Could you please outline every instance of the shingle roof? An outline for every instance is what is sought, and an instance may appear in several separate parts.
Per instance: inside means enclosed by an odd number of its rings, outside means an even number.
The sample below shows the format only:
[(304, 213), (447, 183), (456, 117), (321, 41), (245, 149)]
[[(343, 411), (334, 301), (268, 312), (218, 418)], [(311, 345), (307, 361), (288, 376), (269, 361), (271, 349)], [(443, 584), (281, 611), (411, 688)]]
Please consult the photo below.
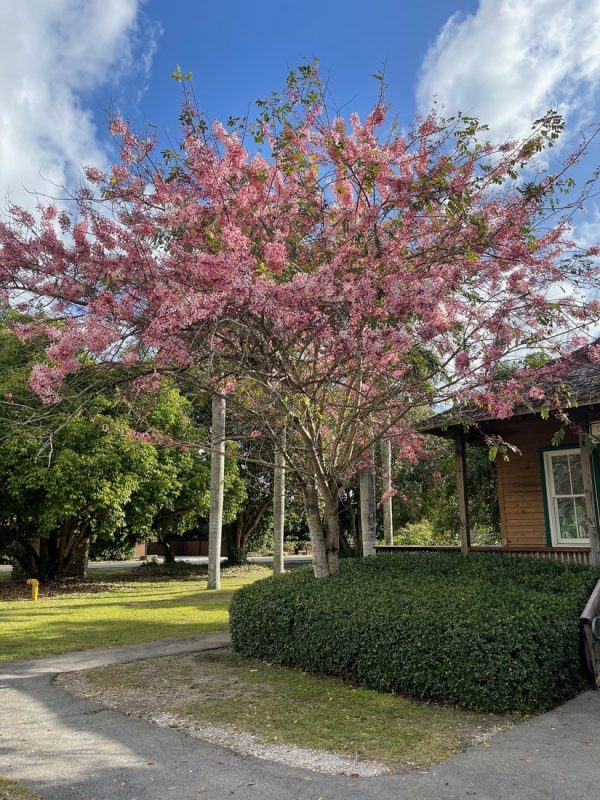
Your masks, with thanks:
[[(567, 373), (561, 376), (561, 382), (566, 384), (570, 393), (571, 401), (579, 406), (587, 406), (600, 402), (600, 364), (592, 362), (589, 357), (589, 347), (600, 345), (600, 340), (596, 340), (592, 344), (579, 349), (569, 357), (570, 365)], [(441, 431), (454, 426), (466, 427), (475, 423), (497, 419), (498, 418), (484, 409), (466, 406), (458, 406), (439, 413), (431, 417), (419, 424), (418, 429), (422, 432), (428, 432)], [(519, 416), (535, 413), (535, 408), (524, 405), (515, 409), (513, 416)]]

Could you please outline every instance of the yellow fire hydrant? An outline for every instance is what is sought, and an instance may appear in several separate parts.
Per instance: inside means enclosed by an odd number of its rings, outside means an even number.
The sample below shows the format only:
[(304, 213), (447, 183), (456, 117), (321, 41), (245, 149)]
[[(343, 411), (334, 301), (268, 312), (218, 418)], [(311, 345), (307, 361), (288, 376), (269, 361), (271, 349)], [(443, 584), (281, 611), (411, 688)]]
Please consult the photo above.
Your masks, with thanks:
[(29, 579), (27, 579), (26, 583), (31, 586), (32, 596), (32, 601), (38, 601), (39, 584), (39, 580), (32, 578)]

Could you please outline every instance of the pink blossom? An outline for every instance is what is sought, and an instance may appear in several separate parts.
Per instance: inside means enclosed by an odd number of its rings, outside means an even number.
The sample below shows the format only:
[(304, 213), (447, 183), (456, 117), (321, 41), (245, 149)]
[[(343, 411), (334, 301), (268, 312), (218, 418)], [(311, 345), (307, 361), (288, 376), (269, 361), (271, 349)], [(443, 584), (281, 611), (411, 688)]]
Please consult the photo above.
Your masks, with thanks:
[(154, 371), (153, 373), (136, 378), (131, 385), (131, 390), (133, 395), (139, 395), (143, 394), (150, 395), (154, 395), (159, 391), (162, 381), (160, 373)]
[(154, 443), (155, 440), (151, 434), (147, 432), (129, 431), (128, 434), (129, 438), (135, 440), (140, 441), (146, 443)]
[(265, 245), (264, 254), (265, 264), (273, 274), (277, 275), (281, 274), (286, 265), (287, 253), (287, 248), (283, 242), (270, 242)]
[(591, 362), (595, 364), (600, 364), (600, 345), (595, 345), (590, 347), (588, 352), (588, 356)]
[(469, 370), (470, 364), (470, 357), (468, 353), (464, 351), (462, 351), (456, 355), (455, 360), (455, 364), (457, 369), (460, 373), (464, 373)]
[(109, 132), (114, 136), (122, 136), (126, 134), (128, 130), (127, 126), (123, 120), (118, 117), (114, 117), (111, 121), (109, 125)]
[(58, 368), (43, 364), (38, 364), (32, 368), (28, 383), (30, 387), (40, 398), (44, 405), (53, 404), (59, 400), (58, 388), (64, 376), (64, 372)]
[(535, 401), (540, 401), (545, 399), (545, 392), (541, 388), (537, 387), (532, 387), (528, 392), (529, 398)]
[(229, 376), (220, 382), (219, 386), (219, 390), (223, 395), (227, 395), (235, 391), (237, 387), (237, 382), (234, 376)]
[(396, 496), (398, 493), (396, 489), (392, 488), (382, 494), (381, 499), (381, 504), (384, 504), (389, 500)]
[(97, 184), (101, 183), (104, 178), (104, 174), (101, 170), (96, 167), (92, 166), (85, 167), (85, 174), (88, 180), (92, 183)]
[[(67, 375), (90, 363), (104, 369), (107, 361), (119, 361), (135, 392), (157, 392), (161, 373), (180, 376), (199, 392), (230, 394), (230, 414), (240, 416), (252, 439), (285, 425), (299, 463), (311, 463), (325, 478), (319, 488), (345, 485), (372, 460), (372, 445), (385, 436), (393, 439), (396, 459), (413, 464), (424, 455), (422, 440), (409, 424), (422, 409), (476, 406), (491, 416), (507, 417), (526, 402), (543, 400), (540, 387), (560, 377), (560, 368), (499, 369), (531, 346), (557, 362), (578, 344), (556, 342), (556, 331), (591, 328), (600, 316), (600, 303), (593, 301), (582, 307), (569, 265), (569, 230), (543, 216), (545, 201), (520, 192), (511, 176), (513, 152), (530, 157), (520, 143), (465, 152), (455, 146), (456, 127), (433, 114), (420, 118), (402, 135), (384, 123), (386, 111), (381, 101), (362, 122), (357, 114), (331, 121), (319, 111), (320, 97), (309, 110), (297, 103), (290, 120), (265, 125), (263, 151), (256, 155), (220, 123), (205, 132), (186, 120), (192, 106), (186, 98), (181, 133), (182, 159), (174, 170), (157, 158), (140, 164), (156, 142), (137, 138), (122, 119), (114, 118), (109, 129), (122, 145), (120, 161), (106, 172), (92, 166), (85, 169), (89, 182), (105, 186), (106, 207), (99, 207), (89, 186), (80, 195), (73, 219), (50, 204), (35, 212), (12, 206), (0, 223), (0, 298), (19, 303), (23, 316), (14, 329), (24, 339), (38, 333), (46, 338), (46, 363), (35, 367), (29, 384), (45, 403), (54, 402)], [(591, 258), (580, 285), (600, 284), (600, 263)], [(600, 345), (589, 350), (592, 363), (600, 362)], [(489, 155), (489, 173), (479, 169), (484, 154)], [(146, 366), (153, 373), (133, 379)], [(553, 179), (541, 175), (542, 189)], [(552, 288), (566, 288), (558, 299)]]

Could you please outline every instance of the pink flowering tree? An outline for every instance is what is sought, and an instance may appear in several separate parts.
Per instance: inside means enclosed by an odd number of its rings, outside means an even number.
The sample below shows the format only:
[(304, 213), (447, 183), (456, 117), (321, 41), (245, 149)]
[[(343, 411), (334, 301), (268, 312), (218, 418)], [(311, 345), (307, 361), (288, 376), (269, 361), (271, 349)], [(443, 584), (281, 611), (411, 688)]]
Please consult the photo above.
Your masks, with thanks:
[(597, 304), (585, 303), (585, 292), (598, 281), (594, 259), (581, 258), (569, 238), (569, 206), (559, 210), (556, 197), (569, 186), (566, 170), (585, 149), (585, 142), (558, 175), (539, 171), (540, 153), (558, 137), (563, 123), (552, 112), (535, 124), (527, 140), (494, 146), (483, 140), (484, 127), (463, 116), (445, 121), (433, 113), (403, 134), (389, 119), (383, 96), (364, 121), (354, 114), (347, 120), (330, 113), (314, 68), (307, 66), (289, 76), (286, 94), (261, 101), (258, 121), (209, 125), (192, 103), (185, 84), (179, 149), (156, 154), (156, 142), (136, 136), (123, 120), (114, 120), (111, 130), (121, 143), (121, 160), (107, 174), (88, 167), (89, 188), (79, 194), (77, 219), (51, 205), (34, 215), (14, 207), (0, 228), (0, 282), (6, 298), (44, 324), (48, 316), (63, 320), (45, 331), (52, 339), (46, 362), (34, 368), (30, 383), (47, 404), (59, 399), (62, 382), (79, 369), (83, 355), (109, 373), (117, 361), (139, 386), (166, 372), (200, 389), (228, 395), (228, 409), (248, 421), (250, 436), (275, 439), (287, 429), (286, 461), (303, 486), (317, 577), (337, 572), (340, 494), (370, 460), (375, 441), (391, 439), (398, 458), (417, 459), (421, 443), (409, 424), (415, 410), (449, 404), (484, 406), (497, 416), (509, 415), (517, 403), (561, 403), (543, 389), (549, 359), (571, 350), (583, 328), (599, 314)]

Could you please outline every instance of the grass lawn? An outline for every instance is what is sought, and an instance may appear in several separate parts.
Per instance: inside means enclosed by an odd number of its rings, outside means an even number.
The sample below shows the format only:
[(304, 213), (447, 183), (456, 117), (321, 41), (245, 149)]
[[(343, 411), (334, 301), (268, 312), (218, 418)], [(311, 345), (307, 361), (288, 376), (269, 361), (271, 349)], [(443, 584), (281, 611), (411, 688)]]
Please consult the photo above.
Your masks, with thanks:
[(253, 733), (261, 743), (296, 745), (303, 748), (323, 749), (382, 763), (391, 771), (401, 771), (438, 762), (510, 723), (508, 717), (476, 713), (417, 701), (352, 686), (331, 678), (318, 677), (244, 658), (226, 649), (197, 654), (156, 659), (62, 675), (57, 682), (68, 690), (135, 716), (174, 718), (178, 727), (194, 733), (196, 723), (207, 723), (241, 733)]
[(40, 800), (39, 796), (30, 792), (20, 784), (0, 775), (0, 800)]
[(189, 576), (183, 579), (169, 578), (143, 580), (143, 576), (118, 575), (110, 578), (103, 576), (93, 583), (94, 591), (44, 596), (44, 587), (40, 587), (40, 600), (36, 603), (26, 600), (0, 602), (0, 661), (41, 657), (73, 651), (167, 638), (177, 638), (226, 629), (228, 624), (228, 608), (233, 592), (243, 585), (270, 574), (266, 568), (256, 567), (224, 572), (221, 591), (206, 591), (206, 575)]

